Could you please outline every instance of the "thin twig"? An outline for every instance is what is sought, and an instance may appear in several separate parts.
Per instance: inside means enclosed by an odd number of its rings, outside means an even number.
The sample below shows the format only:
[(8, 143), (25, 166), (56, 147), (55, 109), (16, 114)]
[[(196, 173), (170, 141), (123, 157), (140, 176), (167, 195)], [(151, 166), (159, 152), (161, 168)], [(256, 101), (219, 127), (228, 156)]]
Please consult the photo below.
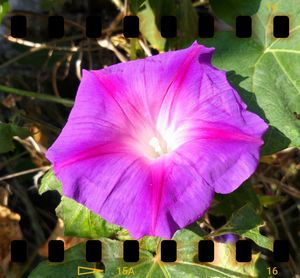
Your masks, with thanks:
[(57, 82), (57, 72), (60, 66), (63, 62), (65, 60), (65, 56), (64, 58), (55, 63), (54, 67), (53, 67), (51, 80), (52, 86), (54, 93), (57, 97), (61, 97), (61, 96), (58, 89)]
[(209, 0), (200, 0), (198, 1), (194, 3), (193, 4), (194, 9), (195, 8), (200, 6), (204, 6), (209, 4)]
[(145, 53), (148, 57), (152, 56), (152, 54), (150, 48), (149, 49), (148, 45), (146, 45), (142, 39), (139, 39), (138, 41), (140, 45), (144, 51)]
[(25, 175), (36, 172), (41, 171), (45, 171), (45, 172), (51, 168), (51, 166), (44, 166), (36, 168), (23, 171), (15, 173), (0, 177), (0, 181), (1, 181), (5, 180), (10, 179), (24, 175)]
[(124, 5), (123, 9), (124, 13), (123, 11), (124, 14), (124, 18), (128, 13), (128, 0), (124, 0)]
[(83, 51), (81, 50), (80, 49), (78, 57), (75, 63), (76, 73), (76, 75), (79, 80), (80, 81), (82, 77), (81, 70), (82, 61), (83, 55)]
[(112, 1), (118, 9), (122, 11), (124, 8), (124, 7), (123, 3), (119, 0), (112, 0)]
[(65, 68), (63, 74), (61, 78), (61, 80), (63, 80), (68, 76), (70, 69), (71, 61), (73, 57), (74, 54), (70, 53), (68, 54), (67, 55), (67, 60), (65, 64)]
[(22, 39), (13, 37), (8, 35), (3, 35), (4, 38), (11, 42), (15, 43), (29, 47), (40, 50), (41, 49), (48, 49), (60, 51), (75, 52), (77, 52), (79, 48), (79, 47), (74, 46), (72, 47), (60, 47), (53, 45), (55, 43), (51, 42), (47, 44), (48, 43), (38, 43)]
[(31, 145), (32, 145), (36, 152), (41, 154), (45, 154), (45, 148), (42, 148), (35, 140), (32, 136), (29, 136), (29, 137), (25, 139), (25, 140), (29, 141)]
[(97, 40), (98, 44), (102, 47), (110, 50), (114, 52), (114, 53), (121, 62), (127, 62), (128, 60), (113, 44), (110, 39), (111, 38), (105, 38), (107, 39)]
[[(38, 173), (33, 176), (34, 185), (32, 185), (36, 188), (38, 188), (39, 184), (38, 183), (39, 179), (46, 173), (43, 171), (39, 171)], [(30, 188), (29, 186), (28, 191)]]
[(75, 45), (71, 48), (65, 47), (57, 47), (53, 44), (69, 41), (70, 41), (83, 38), (83, 36), (74, 36), (56, 40), (50, 42), (50, 43), (46, 44), (36, 43), (31, 41), (20, 39), (14, 38), (10, 36), (6, 35), (0, 35), (4, 38), (11, 42), (26, 46), (31, 48), (25, 52), (5, 62), (0, 65), (0, 69), (6, 67), (15, 62), (32, 54), (38, 51), (45, 50), (43, 49), (57, 50), (71, 52), (75, 52), (77, 51)]
[(110, 37), (113, 31), (116, 31), (116, 28), (123, 18), (123, 12), (122, 8), (120, 13), (119, 11), (119, 13), (112, 22), (108, 28), (104, 29), (103, 34), (104, 34), (109, 37)]
[(54, 90), (54, 92), (57, 97), (61, 97), (61, 96), (58, 89), (57, 82), (57, 72), (59, 68), (62, 64), (62, 63), (68, 59), (69, 55), (67, 53), (63, 58), (56, 62), (53, 68), (51, 81), (53, 90)]
[(91, 51), (91, 41), (92, 40), (88, 39), (88, 47), (89, 51), (87, 52), (88, 56), (89, 71), (90, 70), (94, 69), (93, 68), (93, 61)]
[[(97, 47), (93, 48), (85, 47), (85, 48), (78, 46), (78, 47), (74, 45), (70, 47), (65, 47), (67, 46), (61, 47), (55, 45), (62, 42), (64, 42), (71, 41), (81, 39), (81, 43), (86, 38), (80, 35), (65, 38), (57, 40), (54, 40), (48, 43), (38, 43), (18, 38), (15, 38), (8, 35), (0, 35), (1, 36), (7, 40), (11, 42), (26, 46), (34, 49), (36, 50), (29, 50), (32, 51), (36, 51), (44, 49), (48, 49), (52, 50), (70, 52), (76, 52), (80, 49), (83, 51), (95, 51), (100, 49)], [(25, 54), (27, 55), (31, 54), (29, 53), (30, 54)], [(3, 67), (2, 64), (1, 67)]]
[(278, 186), (281, 190), (290, 195), (296, 198), (300, 198), (300, 191), (295, 188), (295, 187), (287, 185), (276, 179), (270, 177), (266, 177), (262, 175), (256, 174), (260, 181), (265, 182), (270, 184), (274, 184)]
[(46, 148), (34, 140), (34, 138), (30, 136), (24, 139), (21, 138), (17, 136), (13, 136), (14, 141), (15, 140), (24, 146), (24, 147), (30, 154), (35, 161), (37, 161), (38, 165), (43, 165), (45, 160), (45, 158)]

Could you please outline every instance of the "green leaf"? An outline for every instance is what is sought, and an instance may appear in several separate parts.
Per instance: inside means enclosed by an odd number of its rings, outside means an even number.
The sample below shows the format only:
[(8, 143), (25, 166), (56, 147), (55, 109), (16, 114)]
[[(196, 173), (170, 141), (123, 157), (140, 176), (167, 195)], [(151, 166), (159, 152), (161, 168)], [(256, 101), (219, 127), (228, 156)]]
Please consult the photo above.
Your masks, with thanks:
[(214, 261), (211, 263), (214, 265), (237, 272), (239, 272), (250, 277), (257, 277), (262, 278), (269, 277), (267, 268), (268, 266), (266, 262), (261, 258), (259, 253), (257, 254), (252, 254), (252, 258), (250, 262), (245, 263), (241, 263), (236, 261), (236, 243), (222, 243), (215, 241), (214, 244)]
[(52, 169), (51, 169), (44, 175), (41, 181), (41, 184), (39, 188), (39, 193), (42, 194), (47, 191), (52, 190), (57, 190), (60, 194), (60, 195), (64, 194), (62, 192), (62, 187), (61, 183), (56, 177), (54, 174)]
[[(177, 261), (174, 263), (165, 263), (160, 260), (160, 242), (158, 242), (156, 252), (150, 252), (144, 249), (140, 240), (140, 246), (139, 261), (135, 263), (124, 262), (123, 257), (123, 243), (119, 241), (103, 238), (98, 238), (102, 243), (102, 261), (104, 267), (100, 265), (96, 268), (105, 269), (104, 276), (108, 278), (113, 277), (153, 277), (157, 278), (184, 277), (236, 277), (236, 278), (257, 277), (258, 270), (256, 264), (249, 269), (243, 265), (238, 267), (234, 270), (216, 265), (197, 262), (198, 246), (198, 241), (202, 238), (189, 230), (183, 230), (175, 236), (177, 243)], [(39, 264), (29, 277), (31, 278), (44, 277), (75, 277), (78, 266), (94, 267), (93, 264), (85, 262), (85, 244), (81, 243), (66, 251), (65, 256), (65, 261), (62, 263), (50, 263), (46, 261)], [(103, 277), (98, 274), (98, 276), (91, 275), (90, 277)]]
[(233, 271), (232, 270), (210, 264), (205, 264), (197, 262), (198, 252), (198, 241), (203, 238), (189, 230), (184, 229), (177, 232), (174, 237), (177, 243), (177, 261), (174, 263), (165, 263), (160, 260), (160, 240), (156, 242), (157, 246), (156, 252), (150, 252), (144, 249), (144, 246), (140, 243), (140, 257), (138, 263), (126, 263), (123, 259), (123, 251), (122, 244), (117, 241), (107, 241), (108, 245), (106, 246), (109, 256), (106, 256), (103, 260), (105, 267), (105, 277), (125, 277), (118, 271), (121, 269), (132, 269), (134, 275), (129, 275), (133, 277), (156, 277), (160, 278), (179, 277), (243, 277), (250, 277), (245, 272)]
[(217, 236), (227, 234), (234, 234), (242, 236), (251, 239), (258, 245), (269, 250), (273, 251), (273, 241), (272, 239), (262, 235), (259, 230), (260, 227), (263, 226), (263, 221), (259, 215), (258, 216), (256, 212), (251, 204), (247, 204), (241, 208), (236, 212), (232, 216), (228, 222), (222, 227), (210, 235)]
[(6, 153), (6, 152), (14, 150), (15, 147), (13, 141), (13, 136), (18, 136), (21, 138), (25, 138), (29, 136), (30, 134), (29, 130), (26, 128), (20, 127), (13, 125), (4, 123), (0, 123), (0, 153)]
[(0, 23), (1, 23), (5, 15), (10, 11), (10, 7), (8, 1), (6, 0), (3, 1), (1, 0), (0, 7)]
[[(101, 269), (101, 266), (97, 265), (94, 263), (90, 263), (86, 261), (85, 256), (85, 243), (81, 243), (65, 251), (65, 257), (63, 262), (59, 263), (48, 262), (48, 259), (42, 262), (30, 273), (29, 278), (47, 278), (60, 277), (69, 278), (77, 277), (78, 267), (94, 268)], [(92, 277), (97, 278), (101, 278), (104, 276), (103, 272), (96, 272), (98, 273), (84, 275), (84, 277), (90, 278)], [(83, 269), (79, 272), (81, 273), (85, 270)], [(87, 269), (86, 272), (91, 271), (90, 269)]]
[(168, 45), (167, 49), (178, 49), (183, 48), (189, 46), (190, 41), (195, 41), (198, 36), (198, 17), (197, 13), (190, 0), (182, 0), (180, 1), (171, 1), (176, 3), (175, 9), (176, 13), (175, 14), (177, 21), (177, 37), (172, 39), (167, 40)]
[[(199, 224), (195, 222), (184, 229), (177, 230), (172, 239), (175, 240), (180, 243), (180, 244), (189, 242), (190, 243), (193, 241), (197, 244), (198, 241), (206, 236), (208, 236), (208, 233), (200, 228)], [(144, 236), (143, 238), (139, 240), (140, 248), (147, 250), (154, 254), (158, 250), (160, 243), (163, 239), (163, 238), (151, 236)]]
[[(56, 209), (57, 216), (63, 220), (64, 224), (64, 234), (67, 236), (73, 236), (89, 238), (110, 237), (116, 237), (122, 239), (129, 239), (128, 232), (117, 225), (111, 224), (104, 220), (103, 218), (89, 210), (89, 209), (78, 203), (75, 200), (62, 196), (60, 204)], [(50, 170), (43, 176), (42, 180), (41, 185), (39, 189), (39, 193), (42, 194), (49, 190), (56, 190), (62, 195), (63, 195), (62, 187), (61, 183), (55, 176), (52, 170)]]
[(143, 7), (143, 6), (146, 0), (129, 0), (129, 3), (128, 1), (130, 8), (131, 12), (135, 14), (136, 14), (145, 7)]
[(261, 195), (263, 196), (259, 196), (259, 200), (262, 206), (267, 208), (270, 207), (281, 204), (282, 203), (288, 200), (289, 199), (285, 196), (275, 196), (277, 195), (272, 196), (266, 195)]
[(154, 254), (159, 246), (160, 243), (162, 239), (163, 238), (151, 236), (144, 236), (139, 242), (139, 244), (140, 248), (144, 249)]
[(258, 11), (261, 0), (243, 1), (245, 0), (229, 0), (225, 1), (221, 0), (210, 0), (210, 4), (217, 17), (223, 20), (229, 24), (233, 26), (235, 25), (235, 21), (237, 16), (245, 15), (250, 16), (254, 14)]
[[(139, 0), (132, 1), (129, 1), (131, 11), (139, 17), (140, 23), (140, 30), (144, 37), (150, 42), (151, 46), (161, 51), (168, 50), (170, 47), (175, 48), (179, 48), (186, 44), (184, 43), (187, 41), (196, 39), (197, 35), (197, 14), (190, 0), (183, 0), (179, 1), (167, 0), (164, 1), (148, 0), (143, 1)], [(160, 29), (160, 22), (161, 16), (165, 16), (168, 15), (177, 16), (177, 32), (178, 34), (177, 38), (167, 40), (161, 36)]]
[(259, 200), (249, 180), (245, 181), (239, 188), (230, 194), (222, 195), (224, 194), (216, 194), (215, 197), (213, 206), (209, 209), (209, 213), (214, 215), (218, 215), (218, 216), (222, 215), (226, 216), (227, 219), (231, 217), (232, 213), (236, 211), (242, 207), (249, 202), (256, 208), (261, 209)]
[[(264, 138), (265, 142), (263, 150), (263, 154), (270, 154), (288, 147), (296, 146), (300, 148), (300, 121), (298, 116), (300, 113), (300, 80), (299, 76), (300, 64), (300, 17), (292, 16), (300, 13), (300, 2), (296, 0), (287, 1), (283, 0), (262, 0), (257, 13), (252, 16), (252, 38), (248, 39), (240, 39), (236, 37), (234, 32), (217, 32), (214, 39), (206, 39), (200, 41), (208, 46), (214, 46), (216, 50), (213, 60), (213, 64), (218, 67), (228, 71), (228, 77), (230, 82), (238, 91), (243, 99), (248, 105), (249, 110), (259, 115), (269, 123), (270, 127)], [(284, 39), (274, 38), (272, 34), (273, 30), (273, 17), (279, 14), (290, 15), (290, 37)], [(254, 10), (247, 4), (243, 5), (237, 5), (237, 11), (233, 10), (233, 14), (251, 14)], [(229, 15), (227, 14), (222, 16), (226, 19)], [(236, 1), (240, 3), (248, 1)], [(214, 1), (220, 3), (222, 1)]]
[(110, 223), (106, 221), (98, 215), (92, 212), (87, 208), (73, 200), (64, 196), (63, 196), (60, 204), (56, 209), (57, 214), (64, 222), (64, 234), (67, 236), (74, 236), (88, 238), (111, 237), (115, 236), (122, 228), (116, 225)]

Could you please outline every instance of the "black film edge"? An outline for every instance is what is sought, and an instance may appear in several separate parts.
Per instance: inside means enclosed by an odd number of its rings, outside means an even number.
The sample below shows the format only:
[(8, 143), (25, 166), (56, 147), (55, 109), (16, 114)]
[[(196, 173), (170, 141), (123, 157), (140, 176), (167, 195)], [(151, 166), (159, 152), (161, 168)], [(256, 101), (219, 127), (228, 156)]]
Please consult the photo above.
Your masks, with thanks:
[[(214, 36), (214, 17), (208, 14), (201, 14), (198, 18), (198, 34), (199, 38), (210, 38)], [(177, 29), (178, 25), (176, 16), (162, 16), (160, 22), (161, 36), (165, 38), (173, 38), (177, 36)], [(279, 16), (274, 16), (273, 21), (273, 36), (276, 38), (287, 38), (289, 35), (290, 26), (289, 21), (289, 17), (281, 15)], [(27, 20), (26, 16), (20, 15), (11, 16), (11, 36), (15, 38), (25, 38), (27, 35)], [(47, 26), (49, 38), (62, 38), (64, 35), (64, 16), (49, 16)], [(85, 35), (89, 38), (99, 38), (102, 34), (102, 22), (100, 16), (87, 16), (85, 24)], [(252, 20), (250, 16), (236, 16), (236, 36), (239, 38), (250, 38), (252, 35)], [(125, 16), (123, 19), (123, 35), (127, 38), (135, 38), (139, 37), (139, 20), (138, 16)]]
[[(27, 250), (27, 242), (24, 240), (15, 240), (11, 242), (11, 261), (17, 263), (26, 262), (28, 257)], [(177, 242), (174, 240), (163, 240), (161, 243), (160, 261), (165, 262), (175, 262), (177, 259)], [(102, 244), (100, 240), (86, 240), (86, 255), (85, 260), (88, 262), (101, 262), (102, 256)], [(64, 242), (61, 240), (51, 240), (48, 244), (48, 262), (64, 262)], [(123, 243), (123, 260), (126, 262), (139, 262), (139, 242), (136, 240), (125, 240)], [(198, 242), (198, 262), (212, 262), (214, 259), (214, 242), (211, 240), (202, 240)], [(249, 240), (238, 240), (236, 243), (236, 262), (250, 262), (252, 254), (252, 242)], [(286, 240), (275, 240), (273, 248), (274, 248), (273, 256), (274, 262), (289, 262), (289, 242)]]

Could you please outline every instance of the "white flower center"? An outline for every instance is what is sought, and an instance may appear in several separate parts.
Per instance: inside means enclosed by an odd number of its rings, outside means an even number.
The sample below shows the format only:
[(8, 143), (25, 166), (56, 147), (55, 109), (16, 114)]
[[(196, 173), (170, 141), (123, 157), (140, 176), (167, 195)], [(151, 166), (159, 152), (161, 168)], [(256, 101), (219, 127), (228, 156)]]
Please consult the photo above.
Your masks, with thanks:
[(163, 139), (160, 140), (156, 137), (152, 137), (149, 142), (150, 148), (151, 146), (152, 153), (151, 157), (156, 158), (162, 156), (162, 155), (167, 153), (167, 146)]
[(159, 141), (156, 137), (152, 137), (150, 141), (149, 140), (149, 145), (153, 148), (156, 153), (160, 155), (163, 153)]

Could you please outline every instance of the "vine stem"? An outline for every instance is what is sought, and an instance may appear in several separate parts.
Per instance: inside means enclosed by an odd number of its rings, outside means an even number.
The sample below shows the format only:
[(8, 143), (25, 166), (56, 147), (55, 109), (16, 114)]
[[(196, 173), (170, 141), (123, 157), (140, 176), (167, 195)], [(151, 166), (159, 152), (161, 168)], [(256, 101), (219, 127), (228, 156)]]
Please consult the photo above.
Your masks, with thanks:
[(67, 99), (62, 98), (55, 96), (28, 91), (20, 89), (9, 87), (4, 85), (0, 85), (0, 92), (22, 96), (34, 98), (47, 101), (53, 102), (65, 105), (66, 106), (73, 106), (74, 102), (73, 100)]

